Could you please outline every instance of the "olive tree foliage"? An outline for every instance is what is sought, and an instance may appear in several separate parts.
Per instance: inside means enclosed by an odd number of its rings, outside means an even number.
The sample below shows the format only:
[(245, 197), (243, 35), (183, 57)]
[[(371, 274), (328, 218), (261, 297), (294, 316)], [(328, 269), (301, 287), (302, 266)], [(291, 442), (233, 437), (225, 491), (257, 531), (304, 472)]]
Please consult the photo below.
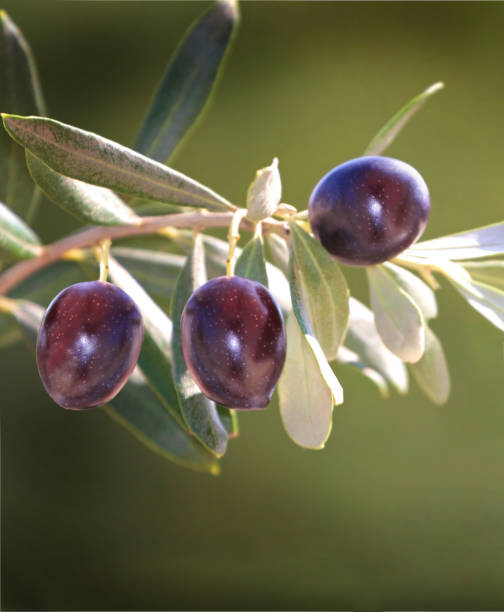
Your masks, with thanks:
[[(191, 274), (191, 262), (196, 256), (203, 261), (208, 279), (226, 273), (230, 257), (236, 257), (235, 274), (269, 285), (287, 321), (287, 358), (277, 387), (278, 405), (286, 431), (295, 443), (310, 449), (322, 449), (330, 435), (333, 409), (345, 399), (339, 377), (346, 368), (352, 368), (373, 383), (382, 397), (408, 391), (410, 374), (431, 401), (442, 405), (450, 395), (450, 379), (442, 343), (429, 326), (438, 313), (435, 293), (443, 276), (475, 310), (504, 332), (504, 234), (504, 222), (415, 244), (391, 261), (365, 268), (369, 284), (369, 305), (350, 296), (342, 269), (311, 234), (307, 212), (282, 201), (278, 159), (258, 172), (246, 196), (248, 209), (242, 209), (200, 182), (173, 169), (170, 162), (211, 99), (239, 22), (238, 7), (234, 0), (218, 0), (193, 24), (174, 53), (132, 148), (47, 117), (34, 59), (20, 31), (5, 12), (0, 12), (0, 105), (4, 129), (0, 135), (0, 350), (6, 351), (23, 336), (33, 348), (45, 307), (62, 287), (97, 276), (96, 250), (103, 240), (111, 239), (110, 280), (129, 294), (140, 308), (144, 324), (144, 340), (137, 367), (125, 387), (103, 410), (154, 451), (184, 467), (216, 474), (229, 440), (239, 436), (237, 412), (206, 399), (193, 384), (190, 394), (180, 380), (186, 373), (178, 325), (184, 303), (198, 285), (198, 275)], [(31, 226), (35, 223), (42, 196), (82, 222), (83, 229), (51, 244), (43, 244)], [(437, 82), (405, 105), (373, 138), (362, 155), (380, 155), (414, 114), (443, 86)], [(238, 248), (233, 230), (228, 241), (220, 240), (205, 230), (239, 226), (247, 240)]]

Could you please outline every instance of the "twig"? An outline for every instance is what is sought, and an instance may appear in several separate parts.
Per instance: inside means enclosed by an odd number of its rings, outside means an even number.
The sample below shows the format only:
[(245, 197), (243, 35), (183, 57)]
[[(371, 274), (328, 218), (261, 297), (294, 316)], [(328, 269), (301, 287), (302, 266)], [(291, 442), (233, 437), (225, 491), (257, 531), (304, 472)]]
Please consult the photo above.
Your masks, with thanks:
[[(142, 217), (139, 223), (134, 225), (116, 226), (100, 226), (91, 228), (65, 238), (41, 248), (40, 256), (17, 263), (5, 271), (0, 277), (0, 296), (4, 295), (21, 282), (39, 270), (63, 258), (68, 251), (86, 248), (96, 245), (106, 239), (112, 240), (134, 236), (152, 234), (161, 232), (167, 228), (188, 228), (228, 227), (233, 216), (234, 212), (212, 213), (204, 211), (192, 212), (158, 216)], [(288, 232), (286, 225), (282, 222), (271, 219), (262, 223), (265, 231), (279, 234), (285, 236)], [(245, 218), (242, 225), (250, 232), (254, 232), (254, 224)]]

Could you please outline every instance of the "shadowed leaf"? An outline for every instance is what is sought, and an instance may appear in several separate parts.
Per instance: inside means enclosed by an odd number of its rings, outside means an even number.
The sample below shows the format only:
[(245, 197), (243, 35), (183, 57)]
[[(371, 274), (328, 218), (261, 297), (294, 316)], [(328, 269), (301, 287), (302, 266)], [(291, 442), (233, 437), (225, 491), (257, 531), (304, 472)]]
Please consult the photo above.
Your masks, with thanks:
[(263, 241), (262, 236), (258, 235), (250, 240), (241, 253), (236, 262), (235, 269), (235, 275), (253, 280), (260, 283), (268, 288), (268, 280), (264, 256)]
[(227, 50), (238, 21), (237, 3), (232, 0), (219, 0), (196, 21), (178, 47), (169, 65), (142, 126), (135, 146), (135, 150), (165, 164), (173, 155), (190, 129), (195, 123), (206, 106), (213, 91)]
[(188, 427), (199, 439), (203, 444), (218, 456), (223, 456), (227, 446), (227, 432), (219, 418), (215, 403), (204, 396), (192, 378), (187, 368), (182, 350), (180, 324), (181, 316), (186, 303), (189, 298), (196, 289), (206, 281), (205, 256), (201, 235), (197, 235), (194, 242), (194, 247), (181, 272), (174, 291), (171, 309), (173, 324), (173, 353), (175, 382), (183, 416)]
[(40, 251), (40, 243), (39, 239), (29, 226), (9, 208), (0, 202), (0, 253), (3, 252), (18, 259), (25, 259), (35, 257)]
[[(42, 115), (46, 112), (35, 64), (31, 51), (21, 32), (5, 12), (0, 10), (0, 112), (30, 115)], [(0, 200), (19, 215), (31, 222), (38, 206), (39, 193), (27, 172), (22, 148), (16, 145), (3, 129), (0, 133)]]

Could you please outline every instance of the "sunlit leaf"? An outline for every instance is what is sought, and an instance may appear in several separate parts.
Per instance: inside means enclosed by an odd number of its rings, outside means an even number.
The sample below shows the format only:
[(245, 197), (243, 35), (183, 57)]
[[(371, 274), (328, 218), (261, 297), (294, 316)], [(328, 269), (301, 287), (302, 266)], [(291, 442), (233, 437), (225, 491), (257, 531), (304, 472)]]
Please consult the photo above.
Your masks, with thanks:
[(421, 257), (440, 258), (454, 260), (461, 260), (481, 258), (504, 253), (504, 223), (498, 223), (430, 240), (421, 242), (413, 245), (403, 254)]
[(185, 304), (196, 288), (206, 281), (205, 258), (202, 238), (199, 234), (195, 239), (193, 251), (188, 257), (177, 282), (173, 296), (171, 311), (173, 323), (173, 353), (175, 382), (182, 412), (187, 425), (203, 444), (218, 456), (222, 456), (226, 450), (227, 442), (227, 432), (219, 418), (215, 403), (204, 396), (192, 378), (185, 363), (181, 342), (180, 320)]
[(420, 309), (426, 321), (436, 317), (438, 312), (436, 297), (433, 290), (422, 280), (416, 275), (400, 266), (386, 262), (383, 265), (396, 282), (413, 300)]
[(135, 146), (136, 150), (160, 162), (167, 162), (204, 109), (212, 93), (231, 39), (238, 21), (237, 2), (232, 0), (220, 0), (207, 10), (188, 32), (172, 58), (143, 124)]
[(142, 315), (144, 330), (144, 338), (138, 363), (152, 388), (165, 407), (179, 423), (183, 427), (184, 421), (180, 408), (173, 380), (172, 367), (171, 341), (172, 335), (172, 323), (169, 318), (149, 296), (137, 281), (111, 256), (109, 262), (110, 278), (135, 301)]
[[(29, 45), (18, 28), (4, 11), (0, 11), (0, 111), (28, 115), (42, 115), (46, 112), (35, 64)], [(23, 149), (15, 144), (5, 131), (0, 130), (0, 200), (22, 217), (31, 222), (38, 206), (39, 192), (33, 183), (26, 169)]]
[(352, 351), (343, 345), (338, 351), (337, 362), (351, 367), (357, 369), (357, 371), (367, 378), (376, 385), (382, 397), (386, 398), (389, 394), (387, 381), (382, 375), (382, 374), (375, 369), (363, 363), (358, 354)]
[(285, 365), (278, 384), (278, 388), (280, 412), (285, 429), (294, 442), (306, 448), (315, 449), (323, 448), (330, 434), (332, 423), (333, 396), (320, 370), (319, 364), (300, 327), (295, 316), (291, 314), (287, 321), (287, 352)]
[(235, 269), (235, 275), (243, 277), (258, 282), (267, 287), (268, 285), (268, 280), (264, 256), (263, 239), (261, 234), (252, 238), (248, 244), (244, 248), (236, 262)]
[(84, 223), (104, 225), (129, 225), (139, 223), (139, 218), (115, 193), (110, 190), (64, 176), (56, 172), (29, 152), (26, 150), (26, 160), (29, 171), (33, 179), (40, 187), (47, 198)]
[[(402, 361), (397, 357), (385, 346), (376, 329), (372, 311), (356, 299), (351, 296), (350, 301), (350, 322), (344, 345), (348, 349), (358, 355), (360, 362), (365, 366), (376, 371), (401, 394), (408, 392), (408, 377), (406, 368)], [(338, 361), (340, 356), (338, 353)]]
[(432, 85), (411, 100), (392, 117), (381, 129), (369, 144), (364, 152), (364, 155), (380, 155), (393, 141), (405, 125), (422, 107), (431, 96), (439, 91), (444, 87), (443, 83), (439, 82)]
[(453, 278), (449, 278), (454, 286), (472, 307), (499, 329), (504, 332), (504, 291), (486, 284), (476, 281), (465, 282), (460, 280), (458, 282)]
[(425, 350), (421, 359), (417, 362), (410, 365), (411, 372), (419, 385), (432, 402), (438, 404), (444, 404), (448, 399), (450, 392), (450, 377), (446, 360), (442, 346), (439, 340), (432, 330), (427, 327), (425, 333)]
[(489, 260), (481, 262), (468, 262), (463, 264), (464, 268), (468, 271), (473, 280), (495, 288), (504, 291), (504, 261), (500, 260)]
[(9, 208), (0, 202), (0, 253), (6, 253), (18, 259), (24, 259), (31, 258), (39, 254), (40, 250), (40, 243), (39, 239), (29, 226)]
[(424, 318), (420, 309), (409, 295), (399, 285), (388, 270), (382, 266), (367, 267), (370, 290), (370, 297), (372, 309), (374, 313), (376, 327), (385, 345), (403, 361), (412, 363), (418, 361), (423, 354), (425, 343), (425, 329)]
[(208, 472), (215, 475), (220, 471), (216, 458), (209, 452), (191, 435), (181, 426), (165, 408), (151, 388), (141, 370), (137, 368), (126, 385), (105, 409), (106, 412), (152, 450), (178, 464), (195, 470)]
[(314, 239), (295, 223), (290, 223), (293, 259), (291, 263), (293, 276), (296, 282), (291, 284), (291, 297), (294, 311), (301, 325), (302, 309), (306, 312), (315, 336), (322, 347), (328, 360), (334, 359), (342, 342), (348, 326), (349, 314), (349, 307), (348, 303), (349, 293), (345, 279), (338, 265), (317, 240)]
[(292, 297), (293, 295), (293, 310), (294, 316), (300, 328), (306, 344), (309, 346), (314, 356), (320, 373), (322, 377), (332, 394), (334, 402), (337, 405), (343, 402), (343, 390), (339, 382), (331, 368), (320, 344), (314, 334), (308, 312), (305, 308), (305, 304), (301, 298), (301, 289), (297, 278), (294, 273), (292, 264), (289, 277)]
[(36, 157), (61, 174), (122, 193), (169, 203), (223, 210), (229, 210), (233, 206), (213, 191), (180, 173), (119, 144), (95, 134), (49, 119), (38, 117), (26, 117), (2, 114), (4, 125), (13, 139), (26, 148)]

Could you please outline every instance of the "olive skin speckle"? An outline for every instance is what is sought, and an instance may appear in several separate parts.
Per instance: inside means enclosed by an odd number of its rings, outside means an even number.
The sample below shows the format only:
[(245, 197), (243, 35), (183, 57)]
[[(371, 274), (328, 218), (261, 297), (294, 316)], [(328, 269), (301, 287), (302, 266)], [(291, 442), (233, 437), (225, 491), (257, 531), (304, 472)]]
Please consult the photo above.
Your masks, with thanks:
[(143, 327), (140, 313), (134, 301), (117, 286), (101, 281), (78, 283), (66, 288), (55, 297), (47, 309), (39, 331), (36, 353), (40, 377), (47, 392), (56, 403), (67, 409), (80, 410), (102, 405), (111, 400), (125, 384), (137, 363), (143, 339)]
[(368, 156), (351, 160), (336, 167), (321, 179), (311, 194), (308, 208), (311, 227), (315, 236), (331, 255), (345, 264), (357, 266), (374, 265), (388, 260), (405, 250), (419, 238), (426, 226), (430, 210), (430, 197), (426, 183), (418, 171), (405, 162), (382, 156)]
[(190, 373), (204, 394), (211, 399), (227, 407), (241, 409), (259, 409), (267, 407), (285, 362), (286, 348), (286, 335), (282, 314), (274, 298), (264, 286), (257, 282), (236, 276), (228, 277), (223, 276), (210, 280), (195, 291), (187, 302), (181, 317), (181, 334), (184, 357)]

